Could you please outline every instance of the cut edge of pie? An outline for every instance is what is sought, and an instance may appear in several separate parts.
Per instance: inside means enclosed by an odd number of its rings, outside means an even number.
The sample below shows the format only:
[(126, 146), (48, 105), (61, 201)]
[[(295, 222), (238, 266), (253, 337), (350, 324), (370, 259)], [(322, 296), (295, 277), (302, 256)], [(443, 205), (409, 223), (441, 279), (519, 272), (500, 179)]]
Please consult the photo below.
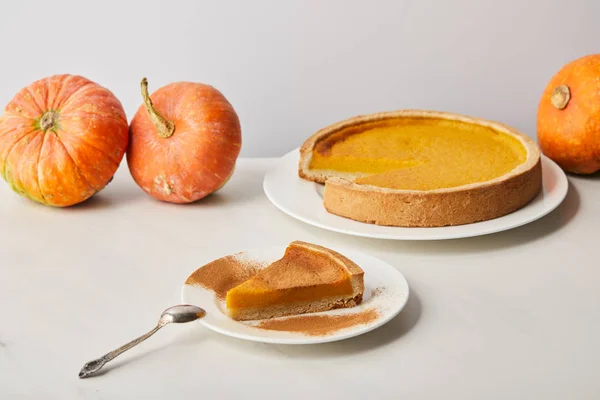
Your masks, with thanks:
[(350, 259), (330, 249), (317, 245), (300, 241), (294, 241), (287, 248), (283, 257), (266, 267), (244, 282), (228, 291), (226, 297), (226, 311), (228, 316), (235, 320), (257, 320), (324, 311), (341, 308), (354, 307), (362, 302), (364, 287), (364, 271)]
[[(408, 109), (357, 116), (334, 124), (319, 130), (304, 142), (300, 149), (300, 157), (298, 171), (300, 177), (307, 180), (325, 184), (323, 203), (327, 211), (333, 214), (359, 221), (379, 225), (413, 227), (427, 227), (459, 225), (493, 219), (510, 213), (522, 207), (535, 198), (542, 188), (542, 171), (539, 147), (527, 136), (504, 124), (488, 120), (450, 113), (425, 110), (412, 110)], [(527, 153), (525, 161), (507, 173), (492, 179), (453, 187), (428, 190), (395, 189), (353, 182), (362, 174), (327, 170), (311, 170), (310, 165), (314, 150), (317, 143), (335, 133), (355, 127), (360, 132), (360, 126), (399, 118), (427, 118), (457, 121), (489, 128), (516, 138), (523, 146)]]

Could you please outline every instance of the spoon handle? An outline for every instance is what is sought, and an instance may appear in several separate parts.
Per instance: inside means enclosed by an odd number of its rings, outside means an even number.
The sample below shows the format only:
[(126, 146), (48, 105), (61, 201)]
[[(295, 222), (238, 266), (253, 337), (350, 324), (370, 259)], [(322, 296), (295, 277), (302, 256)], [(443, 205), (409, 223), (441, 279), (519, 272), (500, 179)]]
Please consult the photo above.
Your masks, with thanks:
[(146, 340), (164, 326), (164, 324), (160, 323), (150, 331), (143, 335), (116, 349), (110, 352), (95, 360), (86, 363), (83, 367), (79, 373), (79, 378), (84, 378), (96, 372), (102, 368), (106, 363), (114, 359), (119, 355)]

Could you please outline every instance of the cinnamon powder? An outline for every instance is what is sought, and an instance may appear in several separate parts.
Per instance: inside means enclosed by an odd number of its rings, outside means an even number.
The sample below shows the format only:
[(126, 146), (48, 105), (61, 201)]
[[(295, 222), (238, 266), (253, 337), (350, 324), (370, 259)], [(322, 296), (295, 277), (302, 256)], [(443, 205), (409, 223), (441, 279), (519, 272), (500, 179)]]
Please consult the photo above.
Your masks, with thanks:
[(195, 285), (199, 285), (209, 290), (214, 291), (218, 299), (224, 300), (228, 291), (242, 283), (254, 275), (263, 265), (257, 262), (248, 260), (244, 260), (232, 255), (215, 260), (198, 269), (187, 279), (186, 284)]
[(358, 313), (335, 315), (304, 315), (282, 319), (265, 320), (259, 323), (256, 327), (269, 330), (296, 332), (314, 336), (321, 336), (357, 325), (369, 323), (377, 318), (380, 314), (374, 309), (368, 309)]

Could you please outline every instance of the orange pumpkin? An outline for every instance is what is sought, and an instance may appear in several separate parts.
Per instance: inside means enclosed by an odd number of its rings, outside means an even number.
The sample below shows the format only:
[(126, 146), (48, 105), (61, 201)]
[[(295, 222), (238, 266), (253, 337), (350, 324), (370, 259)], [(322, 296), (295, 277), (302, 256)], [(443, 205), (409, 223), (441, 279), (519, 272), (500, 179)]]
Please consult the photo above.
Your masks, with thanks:
[(130, 140), (127, 156), (128, 165), (133, 179), (147, 193), (158, 200), (174, 203), (188, 203), (196, 201), (215, 191), (224, 185), (232, 174), (241, 148), (241, 129), (238, 117), (234, 109), (221, 92), (210, 86), (199, 83), (185, 82), (171, 83), (157, 90), (150, 97), (147, 87), (147, 81), (144, 77), (141, 85), (144, 102), (138, 110), (130, 124)]
[(128, 126), (125, 113), (120, 102), (110, 91), (83, 77), (71, 75), (57, 75), (36, 81), (18, 92), (6, 107), (0, 119), (0, 173), (15, 192), (43, 204), (62, 207), (82, 202), (104, 188), (112, 178), (124, 155), (128, 142)]
[(582, 57), (567, 64), (554, 75), (543, 92), (538, 108), (537, 121), (537, 133), (538, 143), (543, 153), (554, 161), (566, 171), (581, 174), (591, 174), (600, 170), (600, 54)]

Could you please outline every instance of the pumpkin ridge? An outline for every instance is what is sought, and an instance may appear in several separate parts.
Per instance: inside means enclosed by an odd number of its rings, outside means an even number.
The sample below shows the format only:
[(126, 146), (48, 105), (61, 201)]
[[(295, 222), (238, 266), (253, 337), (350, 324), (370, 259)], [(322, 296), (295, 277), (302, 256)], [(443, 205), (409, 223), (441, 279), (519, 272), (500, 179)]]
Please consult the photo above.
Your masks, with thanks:
[(82, 172), (77, 164), (62, 141), (61, 139), (56, 132), (53, 132), (56, 137), (57, 140), (63, 148), (66, 154), (73, 164), (78, 173), (86, 185), (93, 190), (95, 195), (98, 191), (98, 189), (97, 189), (90, 184), (85, 176)]
[(40, 177), (40, 163), (41, 157), (44, 147), (46, 144), (46, 139), (48, 135), (44, 134), (42, 135), (44, 135), (43, 139), (42, 144), (40, 147), (40, 150), (38, 155), (36, 177), (36, 181), (43, 201), (46, 202), (46, 197), (42, 188), (39, 177)]
[[(40, 202), (39, 198), (32, 195), (28, 189), (27, 191), (28, 184), (24, 184), (25, 180), (23, 174), (24, 171), (21, 167), (22, 158), (19, 158), (19, 165), (18, 163), (19, 168), (17, 168), (18, 172), (18, 179), (21, 184), (21, 189), (22, 195), (31, 200), (38, 202)], [(37, 138), (38, 134), (44, 135), (43, 132), (37, 131), (39, 130), (34, 130), (28, 138), (26, 142), (25, 146), (27, 146)], [(42, 137), (42, 145), (44, 139)], [(37, 168), (36, 170), (36, 176), (37, 174)], [(39, 188), (39, 184), (38, 182), (38, 190)], [(37, 182), (37, 175), (36, 180)], [(41, 194), (41, 189), (40, 192)]]
[[(3, 136), (8, 135), (13, 132), (17, 130), (18, 128), (18, 126), (14, 126), (7, 130), (8, 131), (2, 132), (0, 130), (0, 140), (1, 140)], [(3, 121), (0, 121), (0, 125), (1, 123)]]
[(63, 110), (60, 115), (66, 118), (72, 118), (74, 112), (100, 116), (103, 117), (109, 117), (117, 121), (122, 121), (127, 122), (126, 117), (124, 120), (121, 115), (118, 115), (118, 113), (110, 113), (96, 112), (88, 110), (84, 110), (80, 108), (76, 108), (78, 109), (73, 109), (65, 111)]
[(5, 180), (8, 181), (8, 178), (6, 172), (6, 166), (7, 166), (10, 155), (16, 146), (25, 138), (29, 136), (33, 133), (35, 132), (35, 130), (31, 130), (31, 131), (25, 134), (13, 144), (7, 153), (7, 154), (4, 161), (3, 171), (3, 175)]
[[(25, 137), (29, 135), (34, 132), (34, 128), (32, 130), (20, 137), (10, 148), (6, 154), (6, 156), (4, 160), (3, 171), (2, 169), (3, 176), (6, 176), (5, 173), (8, 160), (11, 153), (15, 146)], [(11, 130), (6, 133), (18, 130), (18, 126)]]
[(77, 96), (81, 95), (81, 92), (88, 88), (88, 87), (92, 86), (92, 89), (99, 89), (93, 82), (89, 81), (88, 81), (74, 92), (72, 93), (68, 99), (64, 102), (60, 108), (63, 111), (67, 109)]
[[(30, 120), (35, 119), (33, 118), (19, 114), (14, 113), (13, 111), (8, 109), (8, 108), (9, 107), (5, 108), (4, 113), (2, 116), (2, 117), (5, 121), (9, 119), (16, 119), (14, 118)], [(0, 121), (1, 123), (1, 119)]]
[(119, 166), (120, 162), (113, 158), (113, 155), (109, 153), (108, 154), (103, 150), (99, 148), (87, 141), (82, 137), (74, 136), (69, 135), (68, 134), (65, 130), (61, 129), (57, 133), (58, 138), (60, 139), (62, 144), (62, 138), (60, 137), (59, 132), (63, 132), (68, 135), (69, 138), (69, 140), (73, 140), (74, 139), (81, 142), (87, 146), (88, 146), (96, 150), (102, 154), (107, 157), (117, 165), (117, 167)]
[(59, 109), (61, 100), (60, 100), (64, 90), (67, 85), (67, 81), (71, 80), (74, 77), (70, 75), (63, 75), (61, 78), (59, 91), (54, 95), (54, 99), (52, 99), (52, 103), (50, 106), (52, 109), (57, 110)]
[[(38, 119), (42, 117), (48, 110), (46, 104), (40, 105), (35, 97), (35, 93), (32, 92), (31, 87), (27, 86), (25, 89), (30, 96), (31, 100), (35, 105), (41, 113), (42, 114), (35, 119)], [(45, 87), (46, 86), (48, 84), (44, 83)]]

